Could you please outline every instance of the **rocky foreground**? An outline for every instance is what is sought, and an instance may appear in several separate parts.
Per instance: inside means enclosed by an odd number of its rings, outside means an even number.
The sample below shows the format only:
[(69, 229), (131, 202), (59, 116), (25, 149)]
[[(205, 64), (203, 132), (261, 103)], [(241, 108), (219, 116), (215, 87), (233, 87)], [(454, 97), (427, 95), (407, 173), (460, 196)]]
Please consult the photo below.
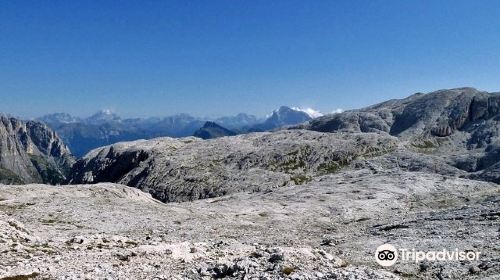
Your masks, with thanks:
[[(378, 171), (362, 169), (320, 176), (300, 186), (295, 185), (272, 189), (266, 192), (240, 192), (220, 197), (188, 202), (163, 204), (137, 189), (115, 184), (80, 185), (59, 187), (40, 185), (0, 186), (0, 279), (209, 279), (213, 278), (262, 279), (497, 279), (500, 274), (500, 188), (498, 184), (449, 177), (437, 174), (400, 171)], [(410, 263), (400, 262), (389, 268), (383, 268), (375, 262), (374, 253), (378, 245), (390, 243), (397, 247), (423, 250), (454, 249), (481, 251), (482, 255), (479, 261)]]

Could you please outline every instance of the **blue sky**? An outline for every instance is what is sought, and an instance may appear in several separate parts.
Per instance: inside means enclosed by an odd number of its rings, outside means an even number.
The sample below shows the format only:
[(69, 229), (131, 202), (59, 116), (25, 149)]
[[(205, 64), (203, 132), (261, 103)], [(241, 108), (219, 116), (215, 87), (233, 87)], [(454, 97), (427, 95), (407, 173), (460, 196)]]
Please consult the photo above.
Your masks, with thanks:
[(401, 98), (416, 92), (426, 92), (444, 88), (470, 86), (489, 91), (500, 91), (500, 1), (405, 1), (292, 1), (236, 1), (145, 1), (19, 1), (0, 1), (0, 111), (24, 117), (33, 117), (52, 112), (67, 112), (81, 117), (108, 107), (125, 116), (160, 116), (183, 112), (195, 115), (224, 115), (245, 112), (262, 115), (281, 105), (312, 107), (326, 113), (338, 108), (355, 108), (392, 98)]

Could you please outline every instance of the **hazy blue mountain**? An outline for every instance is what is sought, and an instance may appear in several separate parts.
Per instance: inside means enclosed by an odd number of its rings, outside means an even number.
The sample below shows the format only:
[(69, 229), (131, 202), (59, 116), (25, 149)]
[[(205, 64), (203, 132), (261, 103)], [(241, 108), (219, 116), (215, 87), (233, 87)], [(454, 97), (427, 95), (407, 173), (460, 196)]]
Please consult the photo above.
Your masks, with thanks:
[(209, 121), (205, 123), (203, 127), (199, 128), (193, 135), (193, 136), (204, 139), (212, 139), (227, 136), (233, 136), (237, 134), (237, 133), (221, 126), (214, 122)]
[(146, 138), (150, 138), (164, 136), (177, 137), (181, 137), (192, 136), (194, 132), (198, 129), (203, 126), (206, 120), (199, 119), (194, 117), (187, 114), (180, 114), (161, 118), (151, 118), (143, 120), (139, 125), (143, 129), (147, 136)]
[(48, 114), (37, 119), (47, 124), (56, 125), (71, 123), (81, 122), (82, 121), (80, 118), (71, 116), (70, 114), (64, 113), (55, 113), (51, 114)]
[(117, 115), (109, 111), (101, 111), (88, 118), (82, 119), (74, 118), (67, 114), (60, 113), (44, 116), (38, 119), (44, 122), (50, 127), (55, 130), (58, 134), (68, 146), (74, 156), (80, 157), (95, 148), (123, 141), (128, 141), (140, 139), (148, 139), (163, 136), (180, 137), (191, 136), (198, 129), (203, 126), (205, 121), (197, 119), (186, 114), (182, 114), (163, 118), (152, 118), (142, 119), (138, 118), (130, 119), (122, 119)]
[(128, 127), (122, 124), (108, 123), (103, 123), (98, 125), (79, 122), (77, 123), (59, 124), (58, 126), (48, 125), (53, 128), (68, 146), (73, 155), (77, 157), (81, 157), (89, 151), (95, 148), (123, 141), (135, 140), (145, 138), (145, 134), (132, 127)]
[(215, 121), (215, 123), (219, 124), (224, 127), (229, 129), (240, 130), (245, 127), (247, 127), (255, 125), (263, 121), (263, 119), (261, 119), (253, 115), (249, 115), (244, 113), (241, 113), (235, 116), (228, 116), (217, 118)]
[[(108, 110), (103, 110), (87, 118), (78, 118), (65, 113), (55, 113), (38, 118), (38, 120), (44, 122), (57, 133), (75, 156), (80, 157), (95, 148), (112, 144), (117, 142), (141, 139), (148, 139), (165, 136), (174, 137), (181, 137), (192, 136), (197, 132), (209, 138), (227, 135), (231, 135), (257, 131), (262, 131), (274, 129), (287, 125), (292, 125), (301, 123), (312, 119), (307, 113), (298, 109), (284, 106), (273, 112), (267, 119), (261, 119), (255, 116), (242, 113), (235, 116), (226, 116), (213, 119), (205, 118), (199, 118), (186, 114), (180, 114), (164, 117), (138, 118), (123, 118)], [(207, 121), (219, 126), (217, 129), (210, 124), (206, 128)], [(197, 130), (204, 127), (202, 131)]]

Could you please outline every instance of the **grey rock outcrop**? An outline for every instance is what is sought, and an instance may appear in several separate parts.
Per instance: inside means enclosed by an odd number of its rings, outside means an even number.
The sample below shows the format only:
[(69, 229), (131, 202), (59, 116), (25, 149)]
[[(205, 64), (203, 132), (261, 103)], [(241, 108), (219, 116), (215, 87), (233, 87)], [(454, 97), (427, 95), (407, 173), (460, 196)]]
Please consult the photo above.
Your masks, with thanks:
[(54, 132), (45, 125), (41, 123), (32, 121), (23, 121), (10, 117), (0, 116), (0, 182), (5, 183), (32, 183), (34, 182), (56, 184), (63, 182), (66, 178), (67, 173), (74, 161), (69, 150)]
[(398, 100), (391, 100), (362, 109), (319, 117), (300, 127), (323, 132), (343, 131), (348, 132), (364, 132), (383, 131), (395, 136), (410, 137), (434, 135), (442, 137), (451, 135), (456, 131), (473, 131), (483, 122), (488, 121), (497, 122), (500, 110), (500, 95), (496, 93), (489, 93), (470, 88), (459, 88), (447, 90), (440, 90), (426, 94), (418, 93), (406, 98)]
[(204, 141), (194, 137), (181, 139), (163, 138), (121, 143), (93, 150), (73, 166), (69, 183), (79, 183), (115, 182), (138, 188), (150, 193), (156, 198), (166, 202), (192, 200), (219, 196), (240, 191), (263, 191), (294, 184), (303, 184), (316, 175), (333, 173), (348, 165), (355, 159), (374, 156), (387, 153), (395, 149), (397, 145), (397, 138), (387, 135), (363, 133), (343, 134), (322, 133), (298, 130), (284, 131), (270, 133), (258, 133), (213, 139)]
[(410, 145), (410, 150), (416, 150), (426, 156), (434, 156), (438, 162), (442, 160), (453, 166), (470, 173), (468, 177), (500, 183), (494, 165), (500, 161), (498, 149), (500, 141), (500, 94), (483, 92), (472, 88), (458, 88), (447, 90), (440, 90), (426, 94), (418, 93), (404, 99), (387, 101), (376, 105), (361, 109), (325, 116), (312, 120), (308, 123), (293, 128), (309, 129), (314, 131), (327, 132), (369, 132), (388, 133), (399, 138)]

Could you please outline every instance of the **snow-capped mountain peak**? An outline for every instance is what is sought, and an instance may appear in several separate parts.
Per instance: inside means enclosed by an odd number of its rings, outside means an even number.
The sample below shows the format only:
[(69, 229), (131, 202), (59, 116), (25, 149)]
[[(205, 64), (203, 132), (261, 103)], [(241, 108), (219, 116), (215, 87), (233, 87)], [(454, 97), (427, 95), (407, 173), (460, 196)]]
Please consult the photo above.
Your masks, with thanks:
[(91, 123), (95, 124), (107, 122), (120, 122), (121, 118), (110, 110), (108, 109), (104, 109), (89, 117), (86, 120), (87, 123)]

